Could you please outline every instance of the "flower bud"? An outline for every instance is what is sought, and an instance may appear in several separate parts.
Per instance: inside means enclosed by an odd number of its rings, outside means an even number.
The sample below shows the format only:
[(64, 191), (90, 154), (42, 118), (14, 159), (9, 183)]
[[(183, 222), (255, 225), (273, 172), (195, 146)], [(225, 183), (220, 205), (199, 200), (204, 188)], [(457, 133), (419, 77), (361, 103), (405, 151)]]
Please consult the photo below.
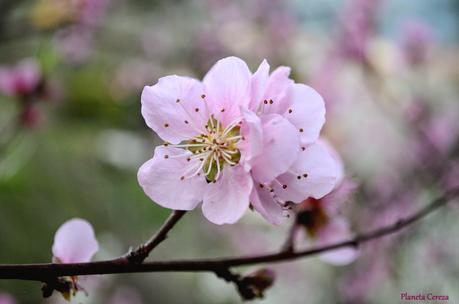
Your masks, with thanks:
[(241, 295), (244, 299), (249, 300), (257, 298), (263, 298), (266, 290), (273, 285), (275, 278), (275, 274), (273, 270), (265, 268), (263, 268), (242, 277), (238, 285), (239, 291)]

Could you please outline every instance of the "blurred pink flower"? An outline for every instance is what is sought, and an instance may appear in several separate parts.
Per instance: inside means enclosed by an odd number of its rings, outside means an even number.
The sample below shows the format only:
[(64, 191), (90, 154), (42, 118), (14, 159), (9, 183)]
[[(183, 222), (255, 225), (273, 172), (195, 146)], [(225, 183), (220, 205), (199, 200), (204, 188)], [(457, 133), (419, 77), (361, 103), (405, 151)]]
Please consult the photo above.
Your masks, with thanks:
[(342, 61), (340, 57), (336, 56), (336, 52), (333, 51), (327, 56), (325, 61), (320, 64), (316, 72), (313, 76), (312, 80), (312, 84), (323, 97), (327, 108), (327, 115), (330, 116), (330, 113), (335, 111), (337, 107), (337, 103), (340, 97), (340, 93), (338, 77), (339, 71)]
[(66, 3), (62, 3), (62, 0), (43, 0), (48, 6), (55, 8), (61, 8), (56, 10), (57, 14), (62, 14), (64, 19), (59, 22), (66, 21), (61, 29), (56, 33), (54, 41), (58, 50), (63, 56), (67, 60), (72, 63), (76, 63), (80, 64), (86, 61), (90, 56), (93, 45), (94, 34), (98, 24), (102, 21), (108, 6), (110, 0), (71, 0)]
[(169, 76), (162, 78), (153, 86), (146, 86), (142, 94), (142, 114), (146, 122), (167, 144), (155, 148), (154, 157), (139, 168), (138, 179), (146, 194), (163, 207), (182, 210), (192, 210), (202, 201), (203, 216), (215, 224), (234, 223), (242, 217), (250, 204), (271, 223), (279, 223), (289, 202), (299, 203), (308, 197), (320, 198), (331, 191), (335, 185), (338, 173), (336, 161), (322, 144), (316, 142), (324, 121), (325, 109), (321, 96), (309, 86), (294, 83), (289, 77), (290, 68), (280, 67), (270, 74), (268, 62), (263, 61), (257, 71), (252, 75), (245, 62), (234, 56), (218, 61), (201, 82), (187, 77)]
[(104, 15), (107, 9), (110, 0), (79, 0), (80, 10), (80, 23), (87, 25), (92, 26), (99, 22)]
[(458, 115), (454, 112), (450, 112), (446, 113), (442, 113), (441, 115), (437, 115), (431, 119), (426, 127), (426, 135), (430, 141), (439, 152), (444, 153), (448, 151), (458, 139), (459, 131), (459, 119)]
[[(352, 234), (348, 221), (341, 213), (342, 204), (349, 200), (356, 186), (355, 182), (345, 178), (341, 159), (335, 150), (326, 142), (322, 141), (324, 146), (335, 159), (339, 165), (337, 186), (334, 190), (320, 199), (309, 198), (303, 202), (298, 206), (297, 223), (301, 228), (295, 238), (301, 242), (305, 238), (309, 239), (315, 245), (320, 246), (334, 243), (340, 241), (350, 239)], [(353, 248), (344, 248), (324, 253), (319, 256), (325, 262), (335, 265), (346, 265), (354, 261), (358, 255), (358, 251)]]
[(455, 160), (450, 162), (449, 169), (446, 173), (444, 177), (444, 181), (443, 181), (446, 187), (446, 188), (450, 188), (459, 187), (459, 160)]
[(382, 284), (390, 279), (390, 266), (387, 260), (387, 249), (376, 245), (365, 252), (359, 262), (356, 266), (357, 269), (345, 273), (342, 279), (340, 279), (338, 287), (340, 292), (340, 297), (343, 303), (369, 303), (367, 298), (375, 292)]
[[(359, 262), (354, 265), (356, 267), (351, 271), (344, 274), (339, 287), (342, 297), (346, 300), (345, 303), (367, 303), (369, 297), (385, 282), (391, 281), (398, 272), (396, 266), (394, 257), (403, 241), (403, 235), (407, 235), (408, 231), (402, 231), (397, 235), (390, 235), (374, 243), (362, 247)], [(361, 212), (358, 218), (361, 221), (359, 225), (368, 231), (390, 225), (412, 213), (411, 203), (415, 200), (410, 192), (412, 190), (404, 188), (402, 197), (397, 197), (394, 192), (390, 201), (388, 196), (383, 198), (384, 204), (366, 211)]]
[(76, 63), (81, 63), (88, 59), (91, 52), (92, 42), (92, 34), (89, 29), (83, 26), (77, 25), (70, 27), (66, 28), (58, 32), (55, 37), (55, 40), (57, 48), (60, 52), (69, 62)]
[(56, 263), (76, 263), (89, 262), (94, 254), (98, 251), (99, 246), (95, 236), (94, 231), (90, 223), (85, 220), (77, 218), (69, 220), (59, 227), (55, 235), (54, 242), (52, 249), (53, 255), (53, 261)]
[(17, 303), (15, 299), (9, 294), (0, 292), (0, 304), (15, 304)]
[(43, 98), (50, 98), (52, 92), (48, 82), (44, 81), (43, 76), (38, 63), (34, 58), (28, 58), (20, 61), (15, 66), (5, 67), (0, 67), (0, 92), (7, 96), (14, 98), (20, 103), (20, 110), (19, 119), (22, 125), (26, 127), (34, 127), (40, 119), (40, 115), (35, 102)]
[(416, 153), (412, 153), (416, 162), (424, 164), (435, 162), (438, 158), (434, 156), (444, 155), (450, 151), (458, 141), (459, 129), (459, 118), (457, 112), (452, 109), (435, 111), (426, 101), (421, 98), (417, 98), (414, 102), (411, 102), (405, 111), (405, 115), (409, 120), (409, 122), (416, 126), (414, 134), (410, 139), (412, 148)]
[(403, 29), (404, 30), (403, 35), (402, 46), (403, 54), (408, 63), (414, 65), (419, 64), (423, 62), (427, 59), (428, 55), (433, 43), (433, 36), (432, 29), (426, 24), (419, 21), (412, 20), (405, 23)]
[(376, 29), (376, 19), (377, 11), (382, 1), (383, 0), (348, 0), (341, 16), (340, 21), (342, 25), (342, 32), (339, 44), (341, 54), (345, 57), (360, 60), (365, 60), (369, 40), (373, 36)]
[(8, 96), (15, 97), (21, 97), (33, 93), (37, 88), (40, 82), (41, 78), (41, 73), (39, 65), (34, 58), (29, 58), (21, 61), (12, 67), (0, 67), (0, 92)]

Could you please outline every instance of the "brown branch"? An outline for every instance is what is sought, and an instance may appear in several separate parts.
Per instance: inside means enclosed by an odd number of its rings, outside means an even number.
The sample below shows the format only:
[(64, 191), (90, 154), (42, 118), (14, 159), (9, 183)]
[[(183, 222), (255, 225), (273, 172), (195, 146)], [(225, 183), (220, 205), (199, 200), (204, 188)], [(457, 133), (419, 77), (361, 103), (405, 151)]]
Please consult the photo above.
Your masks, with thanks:
[[(31, 280), (47, 282), (57, 277), (68, 276), (112, 274), (123, 273), (158, 272), (212, 272), (221, 274), (224, 270), (232, 267), (252, 265), (266, 263), (274, 263), (294, 260), (300, 258), (312, 256), (325, 252), (345, 247), (351, 246), (356, 247), (363, 243), (397, 232), (421, 219), (439, 208), (444, 206), (450, 201), (459, 195), (459, 188), (455, 188), (432, 202), (412, 215), (399, 220), (391, 225), (356, 235), (354, 238), (328, 245), (300, 251), (282, 251), (278, 253), (260, 255), (256, 256), (246, 256), (234, 258), (223, 258), (192, 260), (158, 261), (138, 264), (139, 263), (130, 263), (128, 259), (122, 258), (111, 260), (95, 262), (70, 264), (38, 264), (0, 265), (0, 279), (12, 279)], [(154, 244), (149, 246), (154, 248)], [(165, 229), (166, 232), (171, 229)]]
[(151, 251), (167, 238), (167, 234), (183, 216), (187, 212), (180, 210), (174, 210), (169, 216), (158, 231), (145, 243), (141, 245), (134, 250), (128, 253), (125, 257), (129, 262), (134, 263), (140, 264), (147, 258)]
[(282, 251), (289, 252), (293, 252), (295, 247), (294, 246), (294, 241), (296, 230), (297, 232), (298, 225), (296, 217), (295, 218), (289, 229), (286, 240), (285, 241), (281, 248)]

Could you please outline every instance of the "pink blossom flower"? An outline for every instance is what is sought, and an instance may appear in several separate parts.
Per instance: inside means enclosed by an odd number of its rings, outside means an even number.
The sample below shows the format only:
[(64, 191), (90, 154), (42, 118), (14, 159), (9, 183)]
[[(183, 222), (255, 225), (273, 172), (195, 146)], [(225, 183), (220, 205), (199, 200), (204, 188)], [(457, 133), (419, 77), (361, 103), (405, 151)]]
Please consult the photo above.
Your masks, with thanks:
[(15, 299), (9, 294), (0, 292), (0, 304), (15, 304), (17, 303)]
[(98, 251), (99, 246), (95, 236), (94, 231), (90, 223), (85, 220), (77, 218), (74, 218), (64, 223), (56, 232), (52, 249), (53, 255), (53, 261), (57, 263), (76, 263), (89, 262), (94, 254)]
[(93, 26), (102, 19), (106, 12), (108, 5), (110, 1), (108, 0), (81, 0), (77, 3), (80, 9), (80, 22), (86, 25)]
[[(320, 199), (309, 198), (298, 206), (297, 223), (302, 228), (296, 237), (299, 240), (306, 238), (313, 242), (316, 246), (328, 245), (340, 241), (350, 239), (352, 235), (349, 222), (341, 213), (342, 204), (347, 201), (355, 188), (355, 183), (348, 179), (344, 178), (344, 174), (342, 162), (339, 156), (328, 143), (324, 141), (319, 141), (336, 160), (338, 164), (338, 182), (336, 188), (331, 192)], [(358, 251), (352, 248), (345, 248), (327, 252), (320, 255), (321, 260), (334, 265), (345, 265), (354, 261), (358, 255)]]
[(92, 45), (92, 39), (93, 39), (91, 31), (87, 27), (79, 25), (75, 25), (64, 29), (58, 32), (55, 36), (55, 40), (58, 51), (62, 54), (64, 58), (73, 63), (82, 63), (86, 61), (89, 57), (91, 53)]
[(41, 72), (38, 64), (35, 59), (25, 59), (19, 62), (16, 66), (12, 67), (0, 67), (0, 92), (8, 96), (15, 97), (19, 97), (31, 94), (34, 90), (35, 91), (41, 79)]
[[(89, 262), (95, 253), (98, 251), (99, 247), (94, 231), (90, 223), (83, 219), (75, 218), (65, 222), (65, 223), (60, 226), (55, 235), (52, 248), (53, 258), (53, 262), (62, 264), (67, 263), (80, 263)], [(78, 284), (78, 278), (75, 276), (62, 279), (68, 282), (70, 287), (68, 291), (60, 291), (65, 299), (69, 300), (72, 295), (74, 296), (78, 290), (85, 290)]]
[(376, 15), (383, 0), (348, 0), (340, 20), (342, 24), (342, 36), (340, 40), (340, 51), (344, 57), (359, 60), (366, 60), (368, 44), (370, 40), (375, 33), (376, 27)]
[(402, 45), (403, 54), (409, 64), (416, 65), (424, 62), (428, 58), (433, 42), (433, 36), (432, 29), (426, 24), (419, 21), (411, 20), (404, 24), (404, 34), (403, 38)]
[(188, 77), (172, 76), (163, 77), (154, 85), (145, 87), (142, 94), (142, 113), (147, 125), (157, 133), (166, 143), (156, 148), (152, 159), (141, 166), (138, 173), (138, 180), (146, 194), (154, 201), (163, 207), (181, 210), (193, 210), (202, 200), (202, 210), (205, 217), (215, 224), (234, 223), (241, 218), (250, 205), (272, 223), (279, 223), (289, 202), (298, 203), (308, 197), (321, 198), (332, 190), (336, 183), (338, 170), (336, 161), (322, 145), (316, 142), (325, 120), (325, 110), (322, 98), (314, 89), (303, 84), (294, 83), (289, 77), (290, 69), (282, 66), (269, 75), (269, 64), (264, 60), (253, 75), (244, 61), (233, 56), (218, 61), (207, 74), (202, 82)]
[(447, 112), (436, 115), (430, 118), (430, 121), (426, 122), (425, 132), (428, 139), (435, 148), (441, 153), (445, 153), (449, 151), (454, 145), (457, 142), (459, 133), (459, 121), (457, 113), (453, 111)]

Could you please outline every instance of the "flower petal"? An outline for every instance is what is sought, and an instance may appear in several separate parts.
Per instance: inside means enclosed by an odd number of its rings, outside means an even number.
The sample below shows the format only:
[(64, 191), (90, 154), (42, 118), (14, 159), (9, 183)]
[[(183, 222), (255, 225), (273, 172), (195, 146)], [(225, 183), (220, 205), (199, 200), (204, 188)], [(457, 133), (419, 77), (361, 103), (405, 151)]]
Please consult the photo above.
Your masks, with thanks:
[(210, 221), (216, 224), (231, 224), (236, 222), (243, 216), (249, 205), (249, 196), (253, 186), (253, 182), (249, 174), (240, 166), (234, 167), (225, 167), (221, 177), (217, 182), (208, 184), (208, 188), (204, 194), (204, 198), (202, 208), (204, 216)]
[(201, 97), (204, 91), (203, 85), (198, 81), (190, 78), (173, 75), (164, 77), (159, 79), (158, 83), (152, 86), (146, 86), (143, 91), (141, 99), (142, 103), (142, 114), (147, 125), (152, 129), (164, 140), (176, 144), (182, 141), (193, 137), (198, 134), (202, 133), (207, 122), (208, 116), (206, 116), (204, 103)]
[(89, 262), (94, 254), (98, 251), (99, 246), (95, 236), (94, 231), (90, 223), (83, 219), (75, 218), (64, 223), (56, 232), (52, 249), (54, 259), (62, 263), (76, 263)]
[(295, 83), (289, 77), (291, 69), (288, 67), (282, 66), (274, 70), (267, 81), (266, 88), (263, 99), (269, 102), (263, 106), (263, 113), (273, 113), (282, 114), (286, 112), (293, 102), (291, 98), (286, 98), (289, 88)]
[(288, 109), (286, 109), (284, 116), (299, 130), (300, 130), (301, 144), (304, 145), (312, 143), (318, 139), (322, 127), (325, 122), (325, 107), (323, 99), (314, 89), (303, 84), (294, 84), (290, 86), (287, 98), (291, 100), (291, 104)]
[(217, 119), (225, 126), (232, 122), (236, 118), (240, 117), (239, 106), (247, 107), (250, 99), (251, 73), (245, 62), (237, 57), (228, 57), (218, 61), (206, 75), (203, 81), (205, 88), (206, 100), (210, 109)]
[(239, 148), (241, 152), (241, 158), (240, 162), (244, 167), (246, 171), (249, 171), (253, 163), (253, 159), (261, 153), (263, 148), (263, 135), (262, 124), (260, 118), (256, 114), (249, 110), (242, 109), (241, 111), (244, 118), (243, 123), (241, 127), (241, 134), (245, 140), (239, 141)]
[(320, 138), (317, 142), (323, 146), (327, 150), (331, 157), (335, 159), (337, 167), (337, 178), (335, 190), (343, 181), (345, 176), (344, 168), (344, 165), (343, 161), (341, 157), (334, 147), (325, 139), (324, 138)]
[(277, 182), (272, 185), (277, 196), (283, 200), (299, 203), (309, 197), (319, 199), (333, 190), (336, 184), (340, 170), (337, 161), (330, 154), (327, 148), (322, 142), (319, 141), (308, 146), (298, 154), (297, 158), (287, 173), (283, 174), (277, 178)]
[(261, 101), (262, 101), (264, 96), (269, 76), (269, 71), (270, 67), (265, 58), (260, 65), (257, 70), (253, 75), (251, 79), (251, 97), (249, 105), (249, 109), (255, 112), (257, 111)]
[(187, 156), (192, 154), (188, 151), (182, 149), (160, 146), (155, 149), (153, 158), (148, 161), (141, 166), (138, 172), (138, 181), (146, 194), (155, 202), (163, 207), (178, 210), (192, 210), (202, 201), (202, 194), (207, 184), (204, 177), (196, 175), (190, 178), (181, 178), (193, 174), (199, 167), (201, 163), (197, 158), (187, 162)]
[(281, 223), (284, 218), (283, 216), (283, 212), (282, 208), (279, 204), (275, 202), (271, 194), (268, 189), (264, 187), (262, 188), (258, 185), (254, 185), (252, 192), (250, 196), (250, 201), (255, 210), (263, 216), (266, 220), (272, 224), (277, 225)]
[[(319, 246), (328, 245), (339, 241), (346, 240), (351, 238), (352, 234), (350, 230), (348, 222), (342, 217), (336, 217), (323, 228), (319, 231), (318, 238), (318, 242), (317, 242)], [(339, 249), (327, 252), (320, 255), (320, 259), (326, 262), (337, 266), (350, 264), (358, 257), (359, 251), (351, 247), (347, 247), (345, 248)]]
[(276, 113), (262, 116), (263, 134), (263, 152), (254, 160), (254, 164), (252, 170), (253, 176), (255, 180), (261, 183), (267, 183), (272, 181), (277, 176), (287, 171), (295, 160), (300, 149), (299, 144), (299, 134), (298, 130), (284, 118)]

